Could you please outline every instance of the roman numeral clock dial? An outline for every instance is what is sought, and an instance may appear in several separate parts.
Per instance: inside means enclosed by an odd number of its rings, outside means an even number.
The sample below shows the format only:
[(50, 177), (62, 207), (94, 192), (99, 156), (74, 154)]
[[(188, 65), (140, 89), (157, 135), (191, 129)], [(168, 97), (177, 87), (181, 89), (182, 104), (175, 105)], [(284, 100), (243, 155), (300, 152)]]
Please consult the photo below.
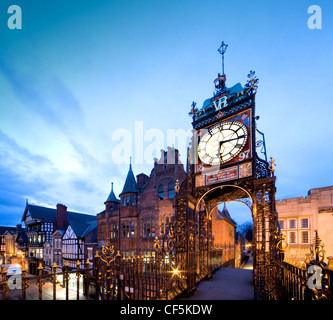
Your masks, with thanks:
[(221, 123), (210, 129), (202, 135), (198, 147), (198, 155), (200, 159), (204, 164), (213, 165), (218, 165), (223, 164), (231, 160), (237, 156), (241, 151), (244, 147), (247, 141), (248, 137), (248, 132), (246, 127), (244, 124), (237, 121), (226, 121), (228, 122)]

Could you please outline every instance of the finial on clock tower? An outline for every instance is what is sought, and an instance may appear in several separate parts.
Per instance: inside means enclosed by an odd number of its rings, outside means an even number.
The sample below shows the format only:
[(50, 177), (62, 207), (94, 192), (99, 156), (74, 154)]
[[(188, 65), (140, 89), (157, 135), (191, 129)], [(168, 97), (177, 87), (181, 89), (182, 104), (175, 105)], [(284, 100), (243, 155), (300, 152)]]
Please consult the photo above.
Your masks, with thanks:
[(222, 57), (222, 76), (219, 72), (218, 75), (218, 77), (214, 80), (216, 91), (217, 89), (217, 93), (221, 93), (225, 90), (226, 86), (225, 87), (226, 80), (226, 76), (224, 72), (224, 55), (227, 49), (228, 45), (223, 42), (225, 41), (222, 41), (222, 43), (218, 50)]
[(227, 49), (228, 45), (223, 42), (225, 41), (222, 41), (222, 43), (218, 50), (218, 51), (222, 56), (222, 76), (225, 75), (224, 70), (224, 55)]

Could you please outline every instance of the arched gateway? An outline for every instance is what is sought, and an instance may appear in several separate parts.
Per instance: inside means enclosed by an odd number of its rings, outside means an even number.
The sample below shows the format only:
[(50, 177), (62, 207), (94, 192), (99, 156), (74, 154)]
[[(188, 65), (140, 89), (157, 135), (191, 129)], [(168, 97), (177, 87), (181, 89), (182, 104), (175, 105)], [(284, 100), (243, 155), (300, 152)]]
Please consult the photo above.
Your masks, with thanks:
[[(226, 78), (225, 74), (219, 75), (215, 81), (215, 92), (213, 97), (204, 101), (202, 108), (198, 109), (193, 101), (191, 111), (193, 131), (192, 143), (188, 151), (187, 172), (187, 180), (179, 187), (175, 210), (175, 218), (170, 227), (170, 232), (164, 237), (164, 246), (174, 251), (177, 267), (185, 271), (186, 289), (189, 293), (194, 290), (198, 279), (212, 274), (209, 255), (212, 247), (212, 210), (218, 203), (235, 200), (243, 202), (252, 210), (254, 243), (254, 279), (255, 297), (261, 299), (274, 296), (274, 291), (280, 281), (276, 261), (280, 260), (277, 245), (280, 240), (275, 207), (275, 179), (273, 158), (268, 164), (264, 136), (257, 128), (256, 122), (259, 118), (255, 112), (255, 97), (259, 81), (252, 70), (244, 87), (239, 83), (229, 88), (225, 85)], [(226, 46), (223, 42), (219, 51), (224, 56)]]

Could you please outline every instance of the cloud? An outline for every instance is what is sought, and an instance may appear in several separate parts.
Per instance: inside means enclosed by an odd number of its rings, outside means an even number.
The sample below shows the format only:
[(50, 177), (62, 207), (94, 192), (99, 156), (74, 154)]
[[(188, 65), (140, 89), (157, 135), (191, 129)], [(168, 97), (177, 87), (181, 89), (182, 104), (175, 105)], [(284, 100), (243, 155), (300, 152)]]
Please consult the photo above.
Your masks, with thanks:
[[(9, 62), (4, 58), (0, 56), (0, 72), (11, 88), (14, 95), (23, 106), (26, 112), (33, 113), (42, 118), (45, 123), (49, 126), (62, 131), (68, 132), (70, 128), (74, 123), (78, 124), (82, 123), (83, 117), (81, 104), (77, 99), (74, 94), (60, 77), (55, 72), (51, 72), (43, 65), (43, 61), (31, 55), (27, 55), (24, 66), (21, 65), (13, 60)], [(6, 93), (2, 93), (2, 98), (5, 103)]]
[(33, 181), (37, 181), (43, 177), (43, 174), (53, 172), (54, 168), (51, 161), (45, 157), (39, 155), (33, 154), (27, 149), (23, 148), (17, 144), (15, 140), (12, 139), (5, 134), (0, 130), (0, 156), (1, 160), (0, 169), (9, 171), (14, 173), (20, 177), (20, 180), (29, 183)]
[[(55, 207), (58, 202), (68, 205), (69, 209), (93, 214), (103, 210), (103, 204), (105, 200), (100, 188), (95, 184), (94, 177), (90, 175), (89, 169), (85, 175), (81, 175), (76, 172), (63, 172), (58, 168), (48, 159), (42, 156), (33, 154), (28, 150), (19, 146), (15, 141), (6, 135), (0, 129), (0, 225), (13, 225), (20, 223), (26, 199), (31, 203), (47, 206)], [(109, 190), (105, 190), (106, 195)]]
[(7, 136), (0, 129), (0, 217), (0, 224), (4, 225), (13, 225), (20, 223), (22, 216), (26, 198), (37, 196), (38, 192), (48, 187), (51, 182), (44, 178), (54, 171), (52, 163), (44, 157), (30, 153), (27, 149), (21, 147), (12, 139)]

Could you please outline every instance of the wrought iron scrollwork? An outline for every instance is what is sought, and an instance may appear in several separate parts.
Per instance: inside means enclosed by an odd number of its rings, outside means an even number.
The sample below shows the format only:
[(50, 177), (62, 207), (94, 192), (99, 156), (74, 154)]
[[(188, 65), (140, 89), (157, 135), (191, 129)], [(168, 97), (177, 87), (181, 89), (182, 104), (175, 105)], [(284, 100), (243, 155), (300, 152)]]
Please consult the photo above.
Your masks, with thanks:
[(257, 129), (256, 130), (261, 136), (261, 138), (257, 140), (256, 141), (256, 149), (260, 148), (260, 153), (264, 155), (264, 159), (267, 163), (267, 156), (266, 149), (265, 138), (264, 133), (263, 133)]
[(314, 243), (311, 245), (309, 254), (306, 254), (306, 260), (305, 262), (309, 270), (314, 273), (320, 272), (321, 276), (321, 283), (318, 287), (317, 283), (312, 289), (313, 297), (316, 300), (325, 300), (329, 299), (330, 295), (330, 291), (329, 270), (328, 266), (325, 262), (326, 252), (324, 249), (325, 246), (320, 238), (318, 234), (318, 230), (315, 230)]
[(265, 161), (259, 158), (257, 158), (256, 163), (256, 177), (257, 179), (270, 177), (271, 175), (271, 171), (270, 171), (268, 162)]
[(252, 211), (253, 204), (250, 198), (243, 198), (239, 199), (235, 199), (234, 201), (240, 202), (244, 204)]

